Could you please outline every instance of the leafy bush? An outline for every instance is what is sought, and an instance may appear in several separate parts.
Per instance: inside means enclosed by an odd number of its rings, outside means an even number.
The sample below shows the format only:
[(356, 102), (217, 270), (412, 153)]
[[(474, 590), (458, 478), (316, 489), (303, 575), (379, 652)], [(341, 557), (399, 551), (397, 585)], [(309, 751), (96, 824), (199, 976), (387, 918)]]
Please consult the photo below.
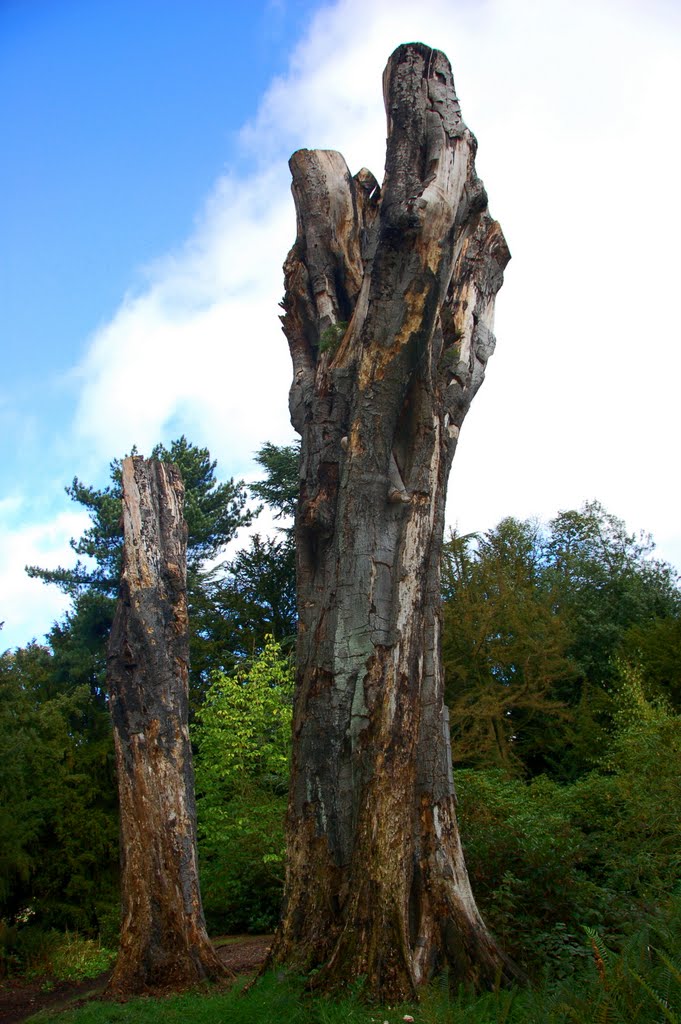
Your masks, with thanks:
[(533, 976), (546, 969), (555, 977), (565, 977), (581, 969), (588, 958), (583, 945), (583, 926), (597, 927), (617, 949), (627, 935), (636, 929), (656, 905), (665, 903), (681, 876), (681, 782), (677, 768), (681, 760), (681, 718), (663, 705), (649, 702), (644, 696), (637, 672), (620, 664), (615, 729), (600, 769), (568, 786), (541, 777), (528, 784), (497, 771), (462, 771), (457, 773), (462, 837), (473, 888), (487, 920), (511, 955)]
[(5, 920), (0, 920), (0, 977), (14, 976), (35, 971), (38, 965), (48, 963), (59, 936), (55, 931), (47, 931), (35, 925), (24, 926), (10, 925)]
[(270, 794), (256, 787), (249, 787), (240, 796), (235, 796), (221, 807), (202, 799), (199, 804), (199, 843), (201, 886), (204, 909), (210, 931), (222, 933), (247, 932), (257, 933), (271, 931), (278, 920), (282, 894), (284, 867), (284, 816), (286, 808), (286, 798)]
[(23, 975), (29, 977), (49, 975), (56, 981), (78, 981), (98, 975), (112, 966), (116, 953), (102, 945), (100, 941), (72, 933), (61, 934), (55, 930), (46, 930), (36, 925), (27, 925), (23, 927), (10, 927), (3, 923), (0, 926), (0, 975)]
[(586, 929), (591, 950), (590, 967), (580, 986), (559, 987), (546, 1002), (551, 1014), (546, 1020), (585, 1022), (607, 1021), (616, 1024), (653, 1024), (666, 1021), (676, 1024), (681, 1021), (681, 891), (673, 895), (663, 910), (649, 917), (641, 927), (627, 939), (619, 953), (613, 952), (594, 929)]
[(289, 767), (293, 679), (291, 665), (278, 643), (270, 636), (262, 653), (239, 669), (234, 675), (216, 674), (192, 733), (197, 746), (196, 767), (198, 830), (202, 895), (209, 928), (221, 931), (268, 931), (279, 917), (284, 867), (284, 819)]
[(589, 957), (583, 942), (582, 924), (600, 922), (608, 895), (582, 871), (583, 837), (561, 805), (559, 785), (543, 778), (529, 785), (498, 772), (467, 770), (456, 774), (462, 837), (471, 884), (485, 918), (509, 954), (532, 976), (548, 968), (557, 977), (573, 973)]
[(53, 948), (51, 963), (51, 972), (56, 980), (77, 982), (86, 978), (95, 977), (112, 967), (116, 957), (116, 952), (105, 947), (98, 941), (74, 934), (66, 933)]

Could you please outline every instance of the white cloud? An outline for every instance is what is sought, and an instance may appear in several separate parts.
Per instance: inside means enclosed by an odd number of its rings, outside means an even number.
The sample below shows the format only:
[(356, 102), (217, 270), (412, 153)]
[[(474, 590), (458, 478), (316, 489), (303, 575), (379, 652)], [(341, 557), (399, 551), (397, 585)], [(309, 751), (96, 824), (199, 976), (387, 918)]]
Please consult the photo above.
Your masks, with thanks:
[(253, 167), (251, 179), (221, 178), (185, 248), (153, 266), (146, 291), (125, 300), (113, 321), (97, 333), (79, 370), (83, 384), (75, 431), (102, 459), (182, 430), (211, 448), (226, 472), (245, 472), (251, 452), (267, 439), (283, 441), (290, 435), (285, 405), (291, 369), (277, 319), (282, 262), (295, 232), (284, 157), (297, 146), (340, 148), (353, 171), (365, 164), (381, 177), (385, 131), (380, 78), (386, 58), (399, 42), (417, 38), (446, 50), (452, 61), (465, 117), (480, 141), (478, 165), (514, 255), (498, 303), (498, 349), (464, 430), (454, 472), (449, 515), (465, 530), (489, 527), (503, 515), (548, 515), (596, 496), (633, 527), (651, 528), (668, 557), (680, 558), (681, 481), (676, 466), (681, 429), (677, 392), (681, 370), (677, 306), (670, 299), (678, 286), (681, 158), (677, 128), (678, 50), (671, 7), (622, 2), (503, 0), (473, 3), (444, 0), (343, 0), (319, 12), (291, 59), (290, 72), (272, 84), (255, 119), (241, 134)]
[(129, 450), (134, 443), (145, 452), (162, 436), (186, 430), (197, 442), (209, 437), (212, 453), (240, 471), (251, 461), (251, 454), (268, 436), (288, 437), (287, 390), (288, 356), (277, 318), (281, 286), (281, 263), (295, 225), (289, 205), (286, 176), (263, 173), (252, 182), (222, 179), (208, 201), (197, 231), (182, 251), (168, 256), (149, 269), (150, 284), (141, 295), (127, 297), (111, 322), (98, 331), (78, 372), (84, 382), (74, 430), (80, 440), (93, 445), (101, 458)]
[[(0, 621), (5, 621), (0, 636), (0, 650), (24, 644), (32, 637), (41, 641), (51, 622), (60, 617), (68, 607), (69, 601), (57, 588), (28, 577), (24, 568), (26, 564), (51, 569), (75, 563), (75, 556), (69, 545), (70, 538), (80, 536), (88, 522), (87, 516), (77, 512), (62, 512), (47, 521), (18, 524), (30, 512), (21, 498), (11, 497), (0, 501)], [(36, 623), (45, 624), (39, 628)]]

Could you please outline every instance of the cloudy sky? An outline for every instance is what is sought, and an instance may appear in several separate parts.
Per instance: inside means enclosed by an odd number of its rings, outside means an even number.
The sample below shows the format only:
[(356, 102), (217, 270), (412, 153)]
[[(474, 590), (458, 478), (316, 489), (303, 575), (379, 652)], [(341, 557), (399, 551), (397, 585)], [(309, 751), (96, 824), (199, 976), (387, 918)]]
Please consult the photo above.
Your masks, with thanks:
[(298, 147), (340, 149), (353, 172), (365, 165), (382, 177), (385, 132), (380, 73), (397, 44), (417, 39), (446, 51), (452, 62), (464, 118), (479, 140), (478, 167), (513, 254), (497, 304), (497, 351), (463, 429), (449, 493), (449, 521), (464, 531), (488, 529), (504, 515), (548, 517), (596, 497), (632, 529), (652, 531), (661, 556), (681, 567), (681, 332), (678, 319), (681, 269), (681, 17), (675, 0), (254, 0), (3, 0), (0, 4), (0, 118), (4, 152), (0, 166), (0, 297), (3, 371), (0, 380), (0, 620), (5, 620), (0, 649), (41, 637), (66, 606), (58, 593), (25, 576), (23, 565), (72, 563), (68, 540), (86, 524), (62, 488), (75, 477), (103, 486), (111, 458), (184, 434), (218, 458), (220, 476), (254, 476), (253, 453), (264, 441), (291, 442), (286, 402), (291, 368), (277, 317), (282, 288), (281, 264), (296, 232), (286, 159)]

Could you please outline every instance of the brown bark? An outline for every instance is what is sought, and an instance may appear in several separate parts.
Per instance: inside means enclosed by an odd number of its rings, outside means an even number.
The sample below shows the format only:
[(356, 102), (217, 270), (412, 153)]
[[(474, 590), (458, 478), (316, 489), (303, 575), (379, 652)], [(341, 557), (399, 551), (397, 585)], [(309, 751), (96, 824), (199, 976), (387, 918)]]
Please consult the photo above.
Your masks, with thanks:
[(302, 150), (291, 158), (298, 236), (285, 264), (284, 330), (289, 341), (294, 374), (290, 397), (291, 420), (301, 435), (301, 486), (296, 525), (299, 614), (298, 673), (294, 720), (294, 749), (288, 820), (288, 864), (283, 918), (270, 960), (305, 970), (321, 966), (314, 983), (329, 990), (363, 976), (369, 996), (390, 1001), (414, 996), (422, 982), (447, 966), (453, 980), (489, 984), (510, 967), (480, 919), (469, 884), (458, 835), (441, 662), (439, 577), (447, 480), (462, 423), (494, 347), (493, 307), (509, 254), (501, 229), (488, 213), (486, 192), (473, 167), (477, 142), (463, 123), (447, 57), (421, 44), (407, 44), (393, 53), (383, 77), (389, 130), (383, 188), (365, 168), (352, 178), (340, 153)]
[(124, 548), (120, 593), (109, 643), (107, 664), (119, 786), (121, 827), (122, 917), (119, 957), (107, 992), (126, 995), (157, 988), (181, 988), (225, 973), (206, 934), (198, 880), (193, 770), (188, 729), (188, 625), (186, 591), (186, 527), (182, 513), (184, 489), (177, 467), (136, 457), (124, 459), (122, 470)]

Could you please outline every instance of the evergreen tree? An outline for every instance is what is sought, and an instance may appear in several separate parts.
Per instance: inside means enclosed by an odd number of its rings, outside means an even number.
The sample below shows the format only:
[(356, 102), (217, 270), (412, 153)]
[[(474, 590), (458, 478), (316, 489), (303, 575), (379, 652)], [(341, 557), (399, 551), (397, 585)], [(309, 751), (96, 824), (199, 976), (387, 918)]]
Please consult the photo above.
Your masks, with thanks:
[[(265, 472), (264, 479), (251, 485), (252, 492), (264, 501), (275, 512), (275, 518), (294, 518), (298, 497), (299, 479), (300, 443), (297, 441), (287, 446), (277, 446), (267, 441), (256, 454), (255, 459)], [(292, 534), (292, 522), (286, 533)]]
[(295, 544), (291, 518), (294, 514), (298, 491), (299, 443), (279, 447), (267, 441), (254, 457), (264, 471), (264, 479), (251, 484), (249, 488), (253, 495), (265, 502), (275, 519), (289, 523), (279, 527), (277, 538), (252, 535), (248, 548), (241, 549), (227, 565), (227, 573), (209, 586), (210, 599), (222, 620), (222, 629), (230, 631), (231, 641), (228, 647), (236, 659), (251, 656), (264, 648), (268, 634), (285, 645), (292, 642), (296, 631)]
[[(49, 636), (59, 673), (73, 684), (87, 683), (96, 699), (104, 699), (106, 643), (111, 626), (119, 582), (122, 550), (121, 515), (121, 461), (111, 462), (111, 483), (101, 490), (85, 485), (76, 478), (66, 490), (70, 497), (89, 512), (91, 523), (80, 538), (71, 540), (71, 546), (80, 557), (74, 568), (47, 570), (35, 566), (26, 568), (29, 575), (57, 585), (73, 599), (73, 606), (62, 622), (55, 625)], [(252, 516), (245, 508), (247, 496), (243, 483), (231, 480), (220, 484), (215, 477), (216, 464), (207, 449), (194, 446), (183, 436), (166, 447), (160, 443), (154, 447), (151, 457), (178, 465), (185, 485), (185, 518), (188, 529), (187, 567), (189, 610), (192, 631), (190, 684), (194, 706), (201, 700), (211, 669), (223, 667), (225, 646), (234, 638), (223, 627), (219, 610), (211, 599), (217, 580), (224, 576), (225, 567), (218, 559), (239, 528), (250, 524)]]
[(94, 704), (87, 686), (63, 687), (55, 670), (55, 656), (45, 647), (34, 644), (0, 656), (0, 916), (10, 920), (20, 912), (41, 924), (96, 931), (113, 910), (118, 869), (117, 823), (112, 748), (108, 715)]
[(292, 537), (272, 538), (256, 534), (251, 537), (249, 547), (238, 552), (228, 565), (229, 574), (221, 587), (216, 588), (214, 600), (226, 623), (231, 623), (233, 639), (231, 650), (236, 657), (248, 657), (262, 649), (268, 635), (274, 636), (281, 643), (291, 643), (296, 627), (295, 590), (295, 551)]

